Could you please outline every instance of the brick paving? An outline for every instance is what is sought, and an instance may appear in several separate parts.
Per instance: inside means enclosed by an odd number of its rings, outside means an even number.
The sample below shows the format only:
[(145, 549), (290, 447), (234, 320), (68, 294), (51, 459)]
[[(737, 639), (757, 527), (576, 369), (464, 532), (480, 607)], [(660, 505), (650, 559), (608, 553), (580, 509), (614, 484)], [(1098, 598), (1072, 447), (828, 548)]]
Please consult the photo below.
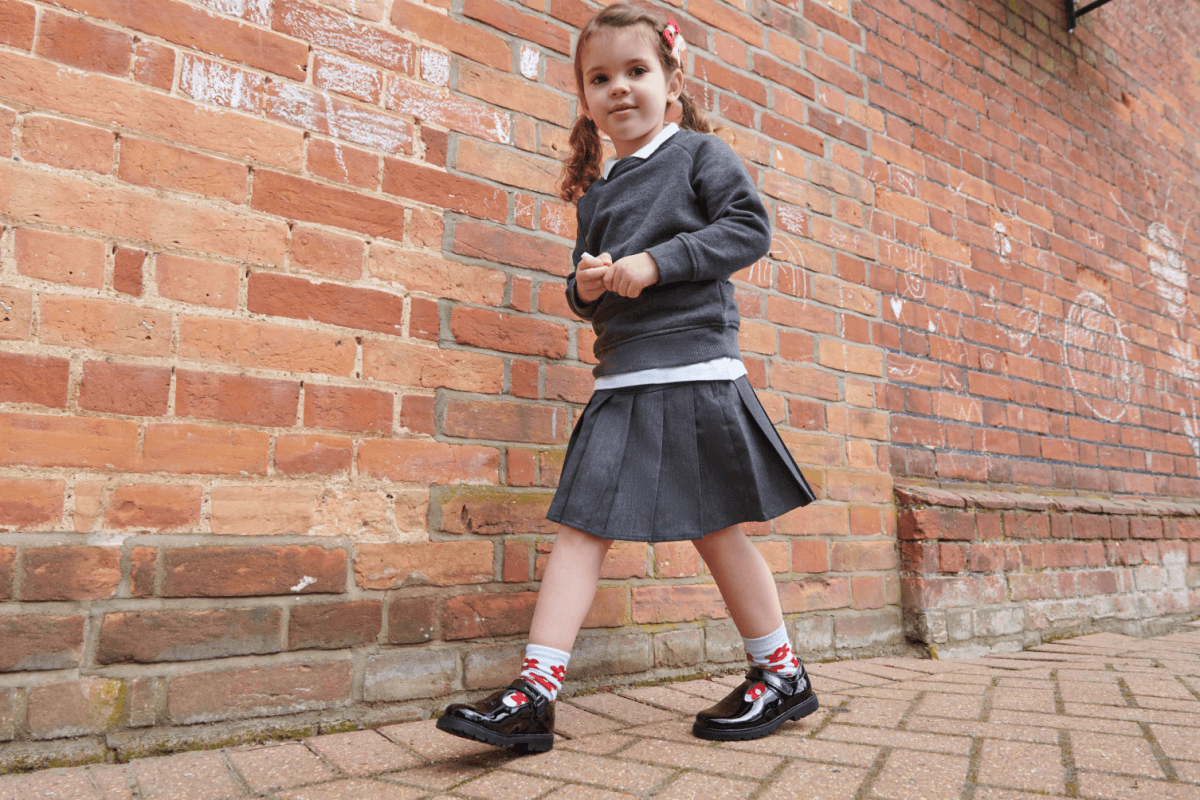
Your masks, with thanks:
[(98, 765), (0, 777), (0, 800), (224, 800), (228, 798), (269, 798), (273, 800), (418, 800), (425, 798), (470, 798), (481, 800), (612, 800), (631, 798), (729, 800), (810, 797), (820, 800), (1031, 800), (1048, 797), (1076, 797), (1100, 800), (1200, 800), (1200, 625), (1197, 621), (1178, 633), (1145, 640), (1114, 634), (1096, 634), (1043, 645), (1024, 652), (955, 661), (886, 658), (812, 665), (810, 671), (823, 703), (822, 711), (765, 739), (738, 743), (708, 743), (690, 736), (691, 716), (738, 682), (735, 675), (565, 698), (559, 703), (560, 737), (553, 752), (524, 758), (442, 734), (428, 720), (298, 741), (143, 759), (121, 765)]

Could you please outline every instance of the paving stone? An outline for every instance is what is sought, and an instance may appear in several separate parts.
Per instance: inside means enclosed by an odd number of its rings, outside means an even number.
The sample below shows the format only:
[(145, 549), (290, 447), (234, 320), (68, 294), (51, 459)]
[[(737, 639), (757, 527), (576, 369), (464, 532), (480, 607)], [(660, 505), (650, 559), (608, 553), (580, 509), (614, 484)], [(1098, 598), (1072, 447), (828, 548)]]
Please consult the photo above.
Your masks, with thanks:
[(979, 696), (991, 681), (990, 677), (986, 682), (957, 682), (949, 680), (932, 681), (928, 680), (907, 682), (903, 684), (903, 688), (917, 691), (921, 691), (972, 696)]
[(298, 742), (226, 751), (228, 758), (252, 790), (259, 793), (265, 793), (279, 789), (330, 780), (337, 776), (315, 754)]
[(677, 691), (671, 688), (662, 686), (652, 686), (623, 690), (619, 693), (625, 697), (641, 703), (656, 705), (678, 714), (693, 715), (700, 711), (713, 705), (713, 700)]
[(992, 722), (981, 722), (973, 720), (960, 720), (938, 717), (915, 716), (910, 718), (906, 726), (906, 730), (961, 736), (975, 736), (992, 739), (1053, 744), (1058, 742), (1058, 732), (1054, 729), (1030, 726), (1009, 725)]
[(671, 684), (672, 689), (705, 698), (711, 701), (719, 700), (729, 693), (729, 687), (707, 680), (691, 680), (693, 681), (680, 682)]
[(1079, 785), (1081, 796), (1106, 800), (1200, 800), (1200, 786), (1167, 783), (1145, 779), (1093, 773), (1079, 773)]
[(344, 774), (355, 776), (367, 775), (396, 770), (420, 764), (419, 759), (374, 730), (365, 730), (310, 738), (305, 742), (309, 747)]
[(906, 687), (899, 684), (888, 684), (884, 685), (856, 688), (845, 691), (845, 694), (851, 697), (864, 697), (908, 704), (920, 695), (921, 690)]
[(1073, 703), (1127, 707), (1125, 699), (1121, 692), (1120, 687), (1115, 683), (1064, 681), (1060, 680), (1059, 685), (1060, 692), (1064, 703)]
[(395, 742), (412, 750), (427, 761), (439, 761), (484, 753), (494, 753), (497, 749), (486, 744), (453, 736), (436, 729), (436, 719), (417, 722), (381, 727), (378, 732)]
[[(758, 800), (794, 800), (798, 797), (819, 797), (823, 800), (848, 800), (854, 796), (868, 773), (865, 769), (811, 762), (797, 761), (788, 765), (760, 796)], [(814, 787), (820, 787), (819, 795)]]
[(109, 765), (87, 767), (87, 773), (99, 791), (99, 795), (102, 800), (134, 800), (134, 795), (131, 788), (131, 779), (124, 766)]
[(498, 770), (455, 788), (455, 792), (466, 796), (484, 798), (484, 800), (530, 800), (560, 786), (559, 782), (528, 775), (523, 775), (505, 770)]
[(1124, 678), (1126, 684), (1135, 697), (1140, 701), (1143, 696), (1174, 698), (1193, 702), (1197, 699), (1187, 688), (1178, 682), (1171, 676), (1160, 678), (1150, 675), (1129, 675)]
[(722, 749), (718, 746), (701, 746), (658, 740), (644, 740), (633, 745), (621, 753), (621, 757), (679, 768), (692, 769), (728, 776), (763, 778), (775, 770), (782, 762), (779, 758), (757, 754)]
[(566, 740), (556, 744), (556, 748), (599, 755), (606, 755), (621, 749), (633, 741), (633, 737), (618, 733), (604, 733), (576, 739)]
[[(1195, 761), (1200, 761), (1200, 729), (1192, 727), (1183, 727), (1152, 724), (1150, 728), (1154, 736), (1168, 758)], [(1195, 723), (1200, 723), (1200, 719), (1193, 719)]]
[(552, 750), (549, 752), (517, 759), (509, 763), (506, 768), (540, 777), (572, 782), (599, 784), (623, 791), (642, 793), (662, 783), (672, 774), (672, 770), (628, 762), (629, 750), (623, 751), (621, 760), (562, 750)]
[(494, 770), (512, 760), (512, 754), (500, 749), (489, 746), (487, 752), (450, 759), (429, 766), (413, 768), (399, 772), (378, 776), (379, 779), (407, 784), (431, 790), (445, 790)]
[(1148, 742), (1144, 739), (1090, 732), (1071, 731), (1069, 735), (1072, 747), (1072, 754), (1077, 768), (1083, 770), (1148, 776), (1161, 779), (1166, 777), (1152, 751)]
[(1045, 800), (1049, 797), (1065, 797), (1065, 795), (1048, 795), (1039, 793), (1035, 794), (1013, 790), (988, 787), (978, 787), (975, 792), (974, 796), (974, 800)]
[(878, 700), (871, 698), (853, 698), (849, 704), (847, 713), (839, 715), (838, 723), (889, 728), (895, 728), (911, 705), (911, 701), (894, 701)]
[(555, 790), (543, 798), (543, 800), (637, 800), (634, 795), (616, 792), (592, 786), (568, 785)]
[(932, 692), (926, 694), (915, 708), (915, 713), (922, 715), (974, 720), (978, 719), (983, 710), (983, 696), (977, 693), (972, 695)]
[[(1060, 715), (993, 709), (987, 721), (1016, 725), (1040, 726), (1057, 729), (1095, 731), (1120, 735), (1141, 736), (1141, 729), (1134, 723), (1129, 721), (1092, 716), (1082, 717), (1072, 715), (1069, 709), (1066, 714)], [(1120, 711), (1139, 711), (1135, 709), (1117, 709), (1101, 706), (1089, 706), (1097, 711), (1105, 709), (1115, 712)]]
[[(630, 728), (622, 731), (640, 737), (645, 737), (690, 743), (698, 741), (692, 732), (693, 721), (689, 720), (676, 719), (658, 723)], [(780, 733), (784, 727), (798, 723), (785, 723), (776, 733)]]
[(752, 781), (731, 779), (693, 773), (685, 773), (661, 791), (652, 796), (657, 800), (744, 800), (759, 789), (760, 783)]
[(828, 678), (857, 686), (876, 685), (887, 683), (886, 679), (850, 669), (843, 662), (834, 664), (805, 664), (806, 669), (814, 678), (814, 685), (820, 685), (820, 678)]
[(723, 746), (727, 748), (792, 758), (800, 758), (811, 761), (823, 761), (856, 766), (869, 767), (874, 761), (880, 751), (878, 747), (779, 735), (743, 742), (731, 742)]
[(53, 798), (53, 800), (100, 800), (100, 796), (87, 776), (85, 767), (71, 769), (57, 769), (25, 775), (0, 776), (0, 800), (39, 800), (43, 798)]
[[(1084, 727), (1123, 720), (1186, 726), (1198, 724), (1195, 715), (1187, 713), (1140, 708), (1098, 706), (1085, 704), (1066, 704), (1064, 718), (1075, 721), (1076, 726), (1083, 730), (1093, 729), (1100, 730), (1100, 728)], [(1107, 732), (1122, 733), (1116, 730)]]
[(982, 784), (1039, 792), (1064, 794), (1065, 788), (1061, 749), (1056, 746), (1028, 743), (984, 740), (978, 780)]
[(928, 673), (888, 666), (877, 662), (856, 660), (839, 664), (843, 671), (849, 674), (857, 673), (869, 677), (883, 678), (892, 681), (899, 681), (925, 677)]
[(622, 723), (584, 710), (565, 702), (558, 702), (556, 706), (555, 732), (573, 738), (577, 738), (615, 730), (624, 727)]
[(1004, 688), (998, 687), (992, 693), (992, 704), (994, 709), (1001, 709), (1027, 711), (1054, 714), (1056, 709), (1053, 689)]
[(411, 800), (427, 796), (427, 792), (422, 789), (374, 780), (358, 778), (331, 782), (303, 788), (287, 790), (273, 796), (279, 800)]
[(918, 733), (838, 724), (827, 726), (818, 736), (818, 740), (831, 740), (882, 746), (887, 746), (947, 753), (954, 755), (966, 755), (970, 752), (971, 740), (965, 737)]
[(634, 701), (614, 693), (600, 692), (595, 694), (572, 698), (570, 704), (590, 712), (603, 715), (630, 724), (644, 724), (673, 717), (676, 713), (667, 711)]
[(131, 765), (138, 787), (140, 800), (212, 800), (229, 797), (244, 797), (245, 793), (220, 753), (187, 753), (178, 755), (134, 761)]
[(969, 758), (933, 753), (896, 749), (890, 753), (882, 771), (871, 789), (872, 795), (893, 800), (942, 800), (960, 795), (965, 784), (969, 766)]
[(1173, 711), (1194, 715), (1200, 712), (1200, 702), (1193, 699), (1186, 700), (1177, 698), (1158, 697), (1141, 695), (1136, 697), (1138, 708)]

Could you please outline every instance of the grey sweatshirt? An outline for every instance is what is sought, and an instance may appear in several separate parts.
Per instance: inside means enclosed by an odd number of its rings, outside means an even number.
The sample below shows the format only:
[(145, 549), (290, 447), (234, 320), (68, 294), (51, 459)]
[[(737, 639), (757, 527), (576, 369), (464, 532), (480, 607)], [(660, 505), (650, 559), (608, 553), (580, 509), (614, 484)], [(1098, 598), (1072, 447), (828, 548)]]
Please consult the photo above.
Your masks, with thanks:
[(740, 321), (730, 276), (768, 253), (771, 241), (769, 217), (745, 168), (731, 148), (715, 135), (679, 130), (644, 160), (630, 156), (617, 161), (607, 176), (593, 183), (577, 204), (578, 236), (572, 259), (577, 268), (583, 253), (610, 253), (614, 262), (625, 256), (647, 251), (657, 263), (661, 279), (634, 299), (607, 292), (591, 304), (583, 304), (577, 295), (575, 271), (568, 278), (567, 301), (578, 316), (591, 321), (598, 337), (593, 350), (600, 363), (592, 372), (598, 377), (652, 368), (681, 366), (724, 357), (740, 358), (737, 335)]

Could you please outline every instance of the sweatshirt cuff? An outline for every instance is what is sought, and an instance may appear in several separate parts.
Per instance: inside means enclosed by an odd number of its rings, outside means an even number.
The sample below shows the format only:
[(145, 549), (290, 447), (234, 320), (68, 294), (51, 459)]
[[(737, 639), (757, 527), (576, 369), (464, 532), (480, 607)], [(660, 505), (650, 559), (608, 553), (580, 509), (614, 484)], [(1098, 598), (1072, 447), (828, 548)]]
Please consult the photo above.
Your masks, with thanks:
[(587, 319), (594, 315), (594, 313), (603, 299), (603, 294), (590, 303), (583, 303), (577, 292), (577, 286), (573, 281), (567, 289), (566, 294), (568, 305), (580, 318)]
[(695, 272), (690, 253), (686, 245), (679, 235), (668, 241), (650, 248), (646, 251), (654, 258), (659, 271), (659, 284), (665, 284), (688, 281), (692, 280)]

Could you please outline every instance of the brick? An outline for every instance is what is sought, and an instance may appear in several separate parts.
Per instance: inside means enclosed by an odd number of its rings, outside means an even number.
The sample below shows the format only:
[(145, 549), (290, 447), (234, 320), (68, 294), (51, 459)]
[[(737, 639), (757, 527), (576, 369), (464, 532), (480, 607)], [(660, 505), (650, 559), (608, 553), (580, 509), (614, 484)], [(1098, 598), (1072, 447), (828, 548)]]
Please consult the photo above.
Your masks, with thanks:
[(3, 0), (0, 4), (0, 43), (29, 51), (33, 46), (36, 21), (36, 9), (33, 5), (15, 0)]
[(496, 394), (502, 390), (504, 377), (504, 362), (496, 356), (471, 352), (447, 350), (391, 340), (368, 339), (363, 342), (363, 374), (366, 379), (428, 389), (445, 388), (461, 391)]
[(834, 542), (831, 546), (831, 567), (834, 572), (893, 570), (897, 567), (897, 557), (895, 545), (890, 541), (884, 542), (852, 542), (848, 543)]
[(100, 26), (83, 18), (47, 11), (43, 16), (35, 48), (37, 54), (52, 60), (83, 69), (119, 76), (126, 74), (130, 63), (133, 41), (133, 37), (122, 31)]
[(316, 490), (311, 488), (287, 486), (226, 486), (211, 488), (211, 529), (215, 534), (253, 535), (307, 534), (313, 525), (313, 514)]
[(459, 481), (473, 481), (498, 482), (499, 451), (491, 447), (469, 446), (417, 440), (367, 440), (360, 445), (358, 454), (360, 471), (373, 476), (392, 480), (431, 483), (451, 483)]
[[(411, 74), (414, 68), (416, 47), (413, 42), (379, 27), (362, 23), (318, 5), (297, 0), (282, 0), (274, 4), (272, 26), (276, 30), (300, 40), (329, 48), (398, 73)], [(348, 9), (360, 14), (365, 4), (352, 0)], [(381, 19), (383, 6), (379, 4), (379, 15)], [(411, 30), (402, 26), (396, 27), (401, 31)]]
[(827, 542), (820, 540), (802, 540), (791, 542), (792, 556), (792, 571), (799, 573), (821, 573), (829, 570), (830, 566)]
[(125, 721), (129, 687), (127, 681), (92, 677), (75, 681), (39, 685), (30, 690), (28, 701), (28, 719), (30, 734), (36, 739), (55, 739), (102, 733), (123, 725)]
[(383, 85), (383, 76), (382, 71), (336, 54), (318, 50), (314, 56), (313, 82), (316, 86), (361, 100), (375, 106), (379, 103)]
[(495, 401), (467, 401), (451, 400), (446, 403), (443, 427), (448, 435), (464, 438), (538, 443), (542, 444), (565, 443), (569, 435), (570, 416), (562, 409), (551, 406)]
[(246, 200), (248, 169), (246, 165), (194, 152), (170, 145), (131, 137), (122, 138), (121, 154), (118, 175), (121, 180), (136, 184), (193, 193), (226, 200), (232, 203), (242, 203)]
[(21, 274), (43, 280), (97, 289), (103, 287), (104, 275), (105, 246), (101, 241), (19, 227), (15, 233), (15, 253), (18, 270)]
[(171, 379), (171, 368), (119, 363), (107, 361), (89, 361), (84, 363), (78, 399), (79, 407), (86, 410), (135, 416), (162, 416), (167, 414)]
[(132, 248), (120, 247), (115, 250), (114, 263), (113, 287), (115, 291), (136, 297), (141, 297), (143, 289), (143, 268), (146, 256), (146, 252)]
[[(0, 56), (0, 95), (38, 107), (36, 97), (53, 96), (59, 113), (136, 131), (185, 146), (194, 146), (281, 167), (300, 168), (304, 133), (272, 122), (249, 118), (243, 114), (225, 111), (150, 90), (114, 77), (62, 69), (51, 62), (6, 52)], [(146, 205), (161, 205), (146, 198), (125, 192), (90, 187), (98, 204), (114, 195), (130, 202), (128, 206), (121, 204), (75, 209), (79, 214), (100, 214), (109, 219), (122, 219), (126, 225), (146, 225)], [(209, 241), (220, 225), (191, 227), (192, 236), (202, 233)], [(257, 226), (252, 221), (239, 216), (242, 232)], [(187, 230), (196, 220), (181, 220), (179, 230)], [(211, 215), (209, 210), (192, 209), (194, 214)], [(155, 223), (161, 225), (169, 220), (154, 216)], [(27, 198), (32, 201), (46, 200), (44, 189), (41, 197)], [(160, 234), (170, 236), (175, 224)], [(61, 181), (49, 181), (51, 187)]]
[(322, 224), (399, 241), (403, 239), (404, 223), (404, 207), (381, 199), (311, 181), (303, 178), (265, 170), (256, 171), (251, 206), (256, 210), (298, 221)]
[(347, 603), (309, 604), (296, 606), (290, 611), (288, 649), (338, 649), (354, 647), (374, 642), (380, 634), (382, 623), (382, 601), (360, 601)]
[(455, 239), (451, 249), (457, 254), (542, 271), (564, 278), (569, 274), (571, 265), (570, 256), (571, 248), (560, 242), (546, 238), (515, 233), (502, 228), (462, 220), (455, 228)]
[(276, 437), (275, 454), (275, 469), (288, 475), (302, 475), (306, 474), (333, 475), (350, 472), (353, 455), (353, 441), (348, 438), (307, 434), (289, 434)]
[(80, 616), (57, 616), (30, 614), (16, 616), (0, 617), (0, 632), (6, 644), (0, 651), (0, 671), (29, 671), (73, 668), (79, 665), (83, 649), (84, 618)]
[(133, 76), (136, 81), (161, 89), (169, 91), (173, 85), (175, 70), (175, 50), (155, 42), (142, 40), (135, 43), (133, 59)]
[[(412, 162), (385, 158), (382, 189), (385, 193), (437, 206), (474, 217), (503, 223), (507, 220), (508, 197), (506, 192), (492, 186)], [(386, 238), (399, 239), (393, 235)]]
[(398, 701), (443, 696), (450, 693), (457, 669), (457, 658), (454, 650), (427, 650), (418, 652), (406, 651), (385, 653), (367, 658), (364, 679), (364, 698), (369, 701)]
[(463, 595), (449, 598), (445, 601), (442, 616), (443, 637), (449, 641), (520, 634), (528, 632), (532, 618), (537, 595), (534, 591), (505, 593)]
[(211, 53), (234, 62), (238, 62), (294, 80), (304, 80), (307, 63), (307, 46), (303, 43), (258, 27), (244, 24), (175, 0), (166, 0), (152, 6), (134, 8), (118, 0), (64, 0), (59, 5), (70, 10), (107, 20), (117, 24), (194, 50)]
[(13, 353), (0, 353), (0, 402), (38, 405), (50, 408), (66, 408), (70, 363), (66, 359), (42, 356), (32, 356)]
[(167, 691), (167, 712), (172, 722), (184, 724), (263, 715), (311, 711), (349, 703), (351, 688), (352, 664), (346, 660), (181, 674), (171, 676)]
[[(496, 105), (519, 112), (518, 125), (532, 117), (567, 128), (572, 122), (569, 111), (569, 102), (562, 94), (521, 78), (473, 64), (460, 62), (458, 73), (458, 89), (463, 93)], [(542, 178), (534, 177), (528, 188), (532, 189)], [(540, 172), (547, 169), (544, 163), (536, 170)], [(530, 165), (538, 165), (538, 160), (529, 160)], [(546, 194), (556, 194), (552, 187)]]
[(104, 517), (106, 527), (121, 529), (146, 529), (162, 532), (169, 529), (199, 528), (203, 489), (199, 486), (185, 486), (150, 484), (138, 484), (116, 487), (107, 505)]
[(727, 616), (727, 612), (715, 585), (652, 586), (633, 587), (632, 592), (632, 620), (638, 624), (657, 624), (667, 622), (683, 622), (701, 619), (719, 619)]
[[(473, 137), (503, 144), (510, 143), (512, 135), (512, 123), (509, 115), (472, 100), (466, 99), (437, 88), (400, 78), (390, 79), (384, 97), (385, 107), (390, 110), (409, 115), (420, 121), (466, 134)], [(439, 159), (436, 143), (438, 135), (434, 133), (434, 153), (431, 157), (429, 140), (430, 129), (424, 129), (422, 135), (426, 137), (426, 161), (445, 168), (444, 152)]]
[(371, 247), (368, 267), (370, 275), (375, 278), (396, 283), (411, 291), (422, 292), (470, 303), (497, 306), (503, 297), (507, 277), (502, 271), (453, 262), (432, 254), (396, 247), (384, 242), (374, 242)]
[(186, 358), (234, 366), (276, 370), (301, 373), (308, 372), (345, 376), (352, 372), (357, 353), (354, 340), (348, 337), (263, 323), (205, 317), (184, 317), (180, 319), (179, 354)]
[(326, 593), (341, 593), (345, 591), (345, 568), (346, 552), (341, 549), (327, 549), (317, 546), (294, 546), (237, 547), (207, 547), (165, 550), (162, 554), (165, 564), (165, 575), (162, 588), (162, 597), (224, 597)]
[(362, 240), (297, 225), (292, 234), (290, 253), (290, 264), (293, 269), (309, 271), (342, 278), (356, 279), (362, 276), (365, 246)]
[(886, 605), (884, 578), (879, 576), (855, 576), (850, 579), (851, 585), (852, 607), (856, 609), (867, 609), (880, 608)]
[(389, 644), (414, 644), (428, 641), (433, 638), (436, 622), (436, 600), (432, 597), (408, 597), (391, 596), (388, 600), (388, 617), (387, 640)]
[(105, 613), (101, 623), (96, 659), (99, 664), (174, 662), (274, 653), (281, 651), (282, 610), (276, 607), (261, 608), (151, 611)]
[(470, 541), (466, 542), (426, 542), (383, 544), (359, 544), (354, 567), (358, 585), (365, 589), (384, 589), (415, 585), (450, 586), (488, 582), (493, 579), (493, 545), (489, 542)]
[(0, 547), (0, 601), (5, 601), (13, 599), (13, 591), (15, 575), (16, 547)]
[(0, 418), (0, 437), (6, 444), (0, 451), (0, 464), (51, 467), (51, 466), (131, 470), (135, 466), (137, 442), (137, 424), (127, 421), (96, 418), (80, 418), (3, 414)]
[(40, 336), (42, 344), (84, 348), (127, 355), (150, 356), (166, 356), (171, 346), (171, 314), (164, 312), (111, 301), (76, 297), (44, 295), (41, 297)]
[[(307, 168), (313, 174), (340, 183), (371, 189), (377, 188), (379, 183), (379, 156), (342, 143), (312, 137), (308, 142), (307, 151)], [(361, 264), (357, 270), (361, 272)]]
[(548, 534), (557, 531), (557, 524), (544, 518), (551, 499), (549, 494), (505, 491), (501, 489), (477, 488), (455, 489), (440, 496), (438, 502), (441, 514), (440, 528), (450, 533), (485, 535), (535, 533)]
[(155, 589), (157, 566), (157, 549), (149, 547), (135, 547), (131, 554), (130, 583), (130, 592), (133, 597), (150, 597), (154, 595)]
[(34, 602), (47, 601), (95, 600), (114, 596), (121, 579), (120, 554), (116, 548), (108, 547), (68, 546), (69, 547), (32, 548), (24, 550), (22, 571), (24, 578), (21, 590), (21, 600)]
[(396, 154), (413, 152), (414, 132), (412, 124), (400, 118), (307, 89), (296, 84), (276, 82), (267, 87), (266, 114), (269, 119), (275, 119), (314, 132), (386, 152)]
[(567, 330), (564, 326), (546, 321), (474, 308), (458, 307), (451, 311), (451, 331), (456, 340), (461, 343), (514, 353), (554, 358), (564, 358), (567, 351)]
[(151, 424), (146, 427), (142, 456), (139, 466), (144, 471), (158, 471), (172, 473), (250, 474), (261, 475), (266, 473), (270, 437), (268, 433), (250, 430), (186, 424)]
[(378, 390), (350, 387), (341, 387), (310, 383), (306, 386), (304, 405), (304, 426), (349, 431), (369, 431), (391, 433), (393, 426), (393, 395)]
[(25, 160), (69, 170), (82, 170), (105, 174), (112, 172), (115, 141), (115, 135), (109, 130), (42, 115), (28, 115), (24, 121), (22, 130), (21, 155)]
[(371, 289), (363, 289), (331, 283), (316, 283), (290, 276), (262, 272), (252, 274), (249, 280), (247, 309), (253, 312), (302, 319), (313, 319), (335, 325), (397, 335), (402, 333), (403, 299), (396, 295)]
[(466, 58), (484, 63), (497, 69), (506, 70), (511, 69), (512, 55), (508, 43), (500, 37), (482, 30), (476, 26), (457, 21), (435, 9), (405, 0), (398, 0), (393, 4), (390, 18), (393, 26), (400, 30), (417, 31), (423, 40), (428, 41)]
[(801, 583), (780, 584), (780, 601), (784, 613), (791, 613), (803, 611), (826, 610), (849, 607), (851, 603), (850, 581), (845, 578), (832, 578), (820, 580), (811, 578)]
[(290, 426), (296, 424), (301, 386), (296, 382), (264, 379), (221, 373), (203, 373), (180, 369), (177, 373), (175, 411), (178, 416), (218, 420), (264, 426)]
[(901, 513), (899, 523), (899, 538), (908, 540), (931, 539), (972, 539), (975, 535), (975, 523), (973, 513), (935, 508), (919, 508), (914, 510), (906, 510)]

